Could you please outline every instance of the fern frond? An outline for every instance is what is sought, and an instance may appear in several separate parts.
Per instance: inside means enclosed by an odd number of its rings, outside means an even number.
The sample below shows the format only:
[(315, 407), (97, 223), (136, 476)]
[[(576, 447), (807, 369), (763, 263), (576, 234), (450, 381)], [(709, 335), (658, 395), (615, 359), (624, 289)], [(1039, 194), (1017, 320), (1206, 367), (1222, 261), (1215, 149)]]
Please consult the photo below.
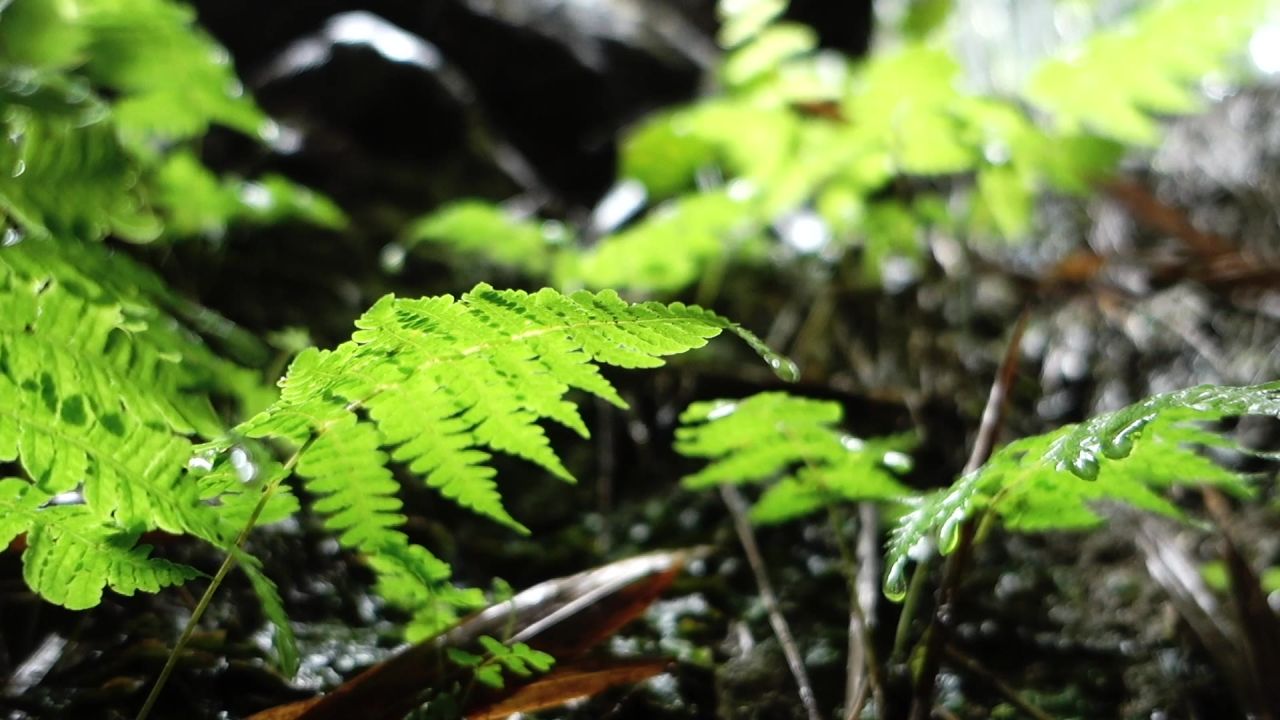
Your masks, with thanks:
[(0, 394), (10, 400), (0, 407), (0, 460), (18, 459), (41, 489), (52, 494), (73, 490), (82, 484), (86, 502), (100, 518), (114, 517), (123, 527), (143, 529), (157, 527), (173, 532), (191, 532), (202, 512), (177, 490), (192, 445), (182, 436), (150, 424), (156, 399), (109, 367), (76, 358), (22, 334), (0, 337), (3, 366), (0, 376)]
[[(38, 503), (24, 505), (32, 514), (16, 532), (29, 533), (28, 577), (34, 589), (54, 603), (96, 603), (104, 586), (123, 592), (153, 590), (189, 576), (150, 560), (143, 549), (131, 547), (140, 532), (153, 529), (192, 535), (221, 546), (238, 530), (246, 502), (257, 502), (244, 480), (216, 482), (188, 468), (194, 438), (222, 435), (223, 425), (212, 405), (212, 396), (257, 403), (254, 373), (217, 357), (193, 334), (157, 304), (158, 281), (144, 269), (96, 244), (61, 243), (53, 239), (30, 239), (0, 250), (0, 398), (0, 461), (17, 461), (33, 484), (22, 496), (44, 498)], [(77, 590), (59, 589), (55, 564), (65, 557), (76, 572)], [(77, 491), (83, 504), (44, 507), (47, 497)], [(96, 544), (103, 546), (109, 560), (88, 562), (75, 555)], [(292, 498), (283, 493), (268, 509), (275, 519), (291, 509)], [(43, 569), (29, 566), (36, 560), (49, 564)], [(131, 585), (128, 576), (136, 571), (140, 580)]]
[(465, 200), (450, 204), (414, 222), (406, 232), (406, 244), (434, 243), (444, 245), (460, 255), (485, 258), (497, 264), (519, 269), (539, 277), (550, 269), (553, 249), (568, 240), (562, 224), (518, 218), (504, 208), (478, 200)]
[(326, 526), (340, 533), (340, 541), (349, 548), (374, 549), (389, 543), (398, 543), (401, 535), (396, 528), (406, 519), (399, 513), (402, 503), (395, 495), (398, 486), (386, 464), (389, 456), (379, 448), (383, 443), (376, 427), (360, 422), (352, 412), (343, 411), (325, 424), (325, 430), (303, 453), (298, 464), (298, 474), (307, 479), (307, 489), (318, 497), (313, 507), (326, 517)]
[(346, 218), (343, 212), (329, 199), (277, 175), (270, 175), (251, 181), (232, 177), (220, 178), (202, 163), (191, 151), (178, 151), (168, 156), (150, 178), (155, 190), (153, 195), (155, 203), (163, 212), (166, 232), (178, 236), (219, 233), (234, 222), (268, 224), (294, 218), (320, 227), (339, 229), (345, 226)]
[[(460, 298), (381, 299), (357, 321), (353, 339), (332, 351), (308, 350), (298, 356), (282, 383), (282, 398), (265, 412), (243, 424), (238, 431), (252, 437), (280, 437), (305, 446), (298, 467), (312, 488), (326, 497), (318, 507), (348, 546), (367, 550), (390, 540), (387, 534), (401, 522), (394, 480), (385, 466), (388, 457), (402, 463), (455, 503), (516, 529), (524, 528), (503, 509), (489, 461), (493, 451), (520, 457), (567, 481), (573, 479), (552, 449), (539, 420), (551, 419), (585, 436), (588, 432), (575, 405), (564, 398), (570, 389), (580, 389), (620, 406), (626, 406), (596, 366), (655, 367), (666, 356), (699, 347), (724, 330), (731, 330), (767, 353), (758, 339), (712, 312), (681, 304), (626, 304), (614, 292), (561, 294), (548, 289), (537, 292), (501, 291), (482, 284)], [(777, 367), (786, 367), (776, 355), (770, 358)], [(356, 409), (367, 412), (367, 420), (355, 416)]]
[(797, 397), (769, 391), (741, 400), (719, 400), (694, 403), (682, 414), (675, 447), (682, 455), (711, 459), (710, 465), (682, 480), (687, 487), (699, 489), (717, 485), (768, 481), (776, 478), (752, 510), (752, 519), (760, 523), (778, 523), (808, 514), (840, 501), (894, 500), (906, 497), (911, 491), (897, 482), (890, 467), (900, 467), (906, 458), (898, 449), (904, 442), (883, 439), (867, 442), (838, 431), (843, 412), (838, 403)]
[(0, 131), (15, 141), (1, 145), (0, 212), (31, 234), (97, 240), (109, 234), (135, 241), (153, 241), (165, 231), (174, 236), (220, 231), (235, 221), (265, 223), (294, 218), (326, 227), (340, 227), (346, 219), (333, 202), (274, 174), (251, 181), (218, 178), (176, 142), (190, 140), (218, 123), (263, 140), (276, 131), (236, 80), (227, 52), (193, 24), (194, 12), (184, 4), (165, 0), (31, 0), (5, 6), (0, 31)]
[(0, 128), (16, 141), (0, 143), (0, 166), (10, 169), (0, 174), (0, 210), (30, 232), (45, 236), (56, 235), (95, 240), (110, 233), (139, 242), (156, 238), (162, 225), (146, 205), (137, 181), (138, 163), (125, 152), (108, 122), (95, 121), (83, 126), (74, 118), (46, 118), (22, 106), (10, 105), (0, 110)]
[(197, 577), (200, 573), (189, 567), (150, 557), (150, 546), (136, 544), (138, 533), (124, 531), (94, 515), (87, 507), (80, 505), (47, 505), (53, 497), (38, 487), (17, 478), (0, 479), (0, 543), (6, 545), (18, 534), (26, 532), (27, 546), (23, 554), (23, 573), (27, 584), (48, 601), (73, 609), (85, 609), (99, 604), (105, 586), (123, 595), (130, 595), (139, 590), (150, 592)]
[(449, 582), (452, 572), (452, 568), (419, 545), (404, 544), (384, 547), (368, 557), (369, 564), (377, 574), (377, 593), (390, 603), (411, 613), (411, 619), (405, 629), (406, 641), (413, 642), (432, 636), (455, 624), (461, 613), (476, 610), (488, 604), (483, 592), (475, 588), (459, 588)]
[[(87, 356), (86, 360), (108, 365), (146, 390), (148, 396), (163, 399), (164, 412), (147, 416), (176, 431), (211, 437), (222, 433), (222, 426), (210, 407), (209, 395), (233, 400), (242, 412), (253, 412), (268, 403), (272, 392), (264, 386), (258, 374), (214, 353), (190, 327), (195, 323), (221, 320), (201, 308), (182, 306), (154, 273), (123, 255), (94, 244), (83, 245), (58, 239), (31, 239), (0, 249), (0, 289), (8, 311), (0, 316), (0, 333), (24, 333), (55, 347)], [(178, 307), (190, 315), (176, 313)]]
[(89, 36), (85, 50), (88, 62), (82, 70), (88, 77), (121, 93), (113, 111), (124, 136), (139, 140), (161, 137), (171, 140), (194, 137), (207, 131), (211, 124), (220, 124), (253, 136), (265, 128), (265, 118), (244, 91), (233, 70), (228, 53), (194, 25), (195, 9), (169, 0), (78, 0), (79, 20)]
[(1199, 93), (1192, 87), (1199, 78), (1222, 69), (1225, 60), (1243, 46), (1265, 16), (1270, 4), (1265, 0), (1166, 0), (1141, 9), (1126, 24), (1094, 35), (1067, 56), (1047, 62), (1032, 76), (1026, 92), (1032, 101), (1051, 112), (1060, 126), (1072, 131), (1084, 127), (1116, 139), (1135, 144), (1152, 144), (1159, 137), (1157, 114), (1181, 114), (1195, 110), (1201, 103)]
[(1173, 517), (1182, 517), (1182, 512), (1159, 492), (1177, 484), (1213, 485), (1244, 496), (1250, 492), (1244, 477), (1195, 452), (1194, 446), (1236, 447), (1231, 439), (1193, 424), (1244, 415), (1280, 416), (1280, 383), (1244, 387), (1202, 386), (1151, 397), (1132, 406), (1045, 434), (1016, 441), (998, 451), (982, 468), (957, 480), (952, 486), (918, 501), (892, 534), (887, 554), (886, 594), (896, 598), (905, 591), (906, 567), (911, 554), (935, 539), (943, 554), (954, 549), (962, 522), (980, 512), (999, 519), (1009, 529), (1023, 531), (1085, 528), (1102, 521), (1090, 505), (1108, 500)]
[(559, 285), (577, 281), (594, 288), (613, 287), (631, 287), (670, 292), (692, 284), (711, 261), (729, 254), (745, 258), (761, 257), (763, 229), (750, 203), (722, 191), (689, 196), (669, 203), (633, 226), (606, 238), (589, 251), (561, 265)]

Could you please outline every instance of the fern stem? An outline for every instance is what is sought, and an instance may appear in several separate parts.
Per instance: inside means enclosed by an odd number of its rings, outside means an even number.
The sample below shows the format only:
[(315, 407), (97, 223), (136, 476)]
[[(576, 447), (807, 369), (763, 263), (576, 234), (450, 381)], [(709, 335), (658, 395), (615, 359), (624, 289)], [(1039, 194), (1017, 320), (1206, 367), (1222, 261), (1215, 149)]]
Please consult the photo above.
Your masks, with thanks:
[(932, 714), (936, 680), (941, 663), (941, 655), (950, 626), (954, 622), (953, 611), (959, 584), (968, 568), (976, 534), (976, 523), (974, 518), (968, 518), (960, 528), (957, 546), (947, 559), (937, 605), (923, 640), (924, 649), (913, 690), (913, 696), (909, 716), (910, 720), (928, 720)]
[(797, 684), (801, 701), (810, 720), (823, 720), (817, 705), (816, 698), (801, 656), (788, 624), (781, 612), (747, 515), (747, 503), (736, 487), (722, 483), (719, 487), (722, 499), (730, 512), (735, 530), (756, 580), (761, 600), (766, 609), (771, 627), (781, 646), (789, 668)]
[[(938, 600), (924, 638), (924, 649), (915, 683), (909, 716), (910, 720), (927, 720), (932, 714), (936, 679), (950, 626), (954, 623), (954, 603), (960, 583), (968, 567), (975, 543), (979, 523), (983, 515), (966, 517), (960, 528), (957, 545), (947, 561), (938, 594)], [(1003, 425), (1011, 388), (1017, 373), (1020, 345), (1030, 312), (1025, 308), (1020, 315), (1012, 332), (995, 379), (992, 384), (970, 455), (961, 475), (976, 471), (991, 457)]]
[(890, 660), (894, 665), (899, 665), (905, 662), (907, 654), (907, 647), (910, 636), (910, 626), (917, 613), (921, 599), (924, 594), (932, 563), (929, 559), (919, 565), (914, 572), (904, 601), (895, 632), (895, 638)]
[[(841, 559), (850, 597), (850, 624), (848, 634), (849, 644), (845, 709), (844, 718), (851, 720), (859, 715), (866, 700), (868, 686), (879, 708), (884, 708), (883, 681), (879, 660), (871, 630), (868, 613), (863, 607), (859, 596), (858, 579), (859, 561), (841, 532), (846, 519), (843, 512), (833, 505), (828, 505), (828, 518)], [(856, 668), (854, 649), (857, 642), (861, 642), (867, 676), (867, 684), (854, 683)]]
[[(146, 720), (175, 668), (182, 651), (188, 643), (217, 590), (236, 563), (235, 554), (229, 551), (193, 611), (151, 690), (134, 720)], [(233, 544), (234, 549), (242, 548), (270, 499), (281, 482), (288, 477), (303, 453), (318, 435), (313, 435), (289, 458), (276, 478), (266, 484), (257, 503)]]

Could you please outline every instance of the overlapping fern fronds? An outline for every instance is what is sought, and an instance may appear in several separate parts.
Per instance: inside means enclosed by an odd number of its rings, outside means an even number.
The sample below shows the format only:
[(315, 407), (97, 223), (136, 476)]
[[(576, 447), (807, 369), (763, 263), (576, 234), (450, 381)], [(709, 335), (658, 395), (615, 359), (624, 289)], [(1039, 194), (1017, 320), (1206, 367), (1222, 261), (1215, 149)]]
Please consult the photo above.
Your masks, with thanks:
[(11, 141), (0, 145), (0, 219), (33, 235), (95, 240), (110, 235), (135, 241), (220, 231), (236, 220), (263, 221), (291, 217), (334, 227), (345, 220), (330, 202), (279, 177), (262, 178), (259, 182), (221, 181), (183, 149), (185, 144), (219, 124), (262, 140), (276, 130), (239, 85), (225, 50), (194, 25), (194, 10), (173, 0), (26, 0), (0, 6), (0, 129)]
[[(645, 187), (650, 216), (584, 247), (539, 244), (533, 223), (520, 223), (462, 242), (462, 236), (430, 238), (475, 251), (540, 276), (553, 256), (556, 283), (666, 293), (684, 289), (724, 262), (751, 264), (763, 257), (758, 240), (777, 234), (798, 216), (826, 225), (801, 252), (860, 252), (866, 280), (878, 284), (883, 261), (893, 258), (915, 262), (931, 227), (988, 238), (1025, 239), (1033, 227), (1037, 198), (1046, 192), (1084, 193), (1115, 172), (1127, 146), (1154, 143), (1164, 117), (1194, 111), (1199, 105), (1198, 82), (1225, 74), (1274, 3), (1267, 0), (1167, 0), (1151, 3), (1036, 69), (1018, 98), (974, 92), (956, 53), (928, 33), (856, 62), (821, 49), (812, 29), (780, 19), (786, 4), (770, 0), (721, 2), (724, 56), (716, 94), (647, 118), (624, 140), (620, 176)], [(966, 191), (948, 196), (925, 190), (907, 202), (885, 197), (884, 189), (897, 179), (917, 178)]]
[[(540, 421), (551, 420), (585, 437), (588, 432), (575, 404), (566, 398), (570, 390), (581, 390), (624, 408), (626, 404), (599, 369), (600, 364), (636, 369), (663, 365), (663, 357), (698, 348), (725, 329), (740, 335), (782, 373), (794, 372), (788, 362), (768, 352), (757, 338), (712, 312), (683, 304), (625, 303), (614, 292), (561, 294), (548, 288), (532, 294), (480, 285), (460, 297), (382, 298), (357, 320), (353, 339), (330, 351), (310, 349), (297, 356), (283, 382), (279, 401), (235, 429), (243, 436), (284, 440), (300, 448), (295, 469), (316, 499), (315, 508), (344, 545), (367, 555), (385, 588), (422, 615), (422, 622), (441, 620), (433, 607), (443, 601), (475, 601), (441, 585), (449, 567), (409, 541), (398, 527), (404, 522), (396, 479), (387, 464), (400, 463), (451, 501), (521, 532), (525, 529), (503, 506), (490, 459), (495, 451), (521, 458), (568, 482), (573, 478), (551, 447)], [(444, 595), (421, 590), (437, 586)]]
[[(51, 601), (78, 607), (96, 604), (104, 583), (118, 589), (131, 587), (111, 573), (157, 571), (157, 580), (133, 586), (141, 590), (189, 577), (133, 547), (139, 533), (154, 529), (193, 535), (222, 545), (236, 520), (207, 502), (244, 489), (197, 482), (187, 467), (194, 439), (209, 439), (224, 432), (214, 401), (250, 410), (264, 403), (255, 373), (215, 356), (204, 343), (161, 305), (159, 280), (139, 266), (94, 244), (69, 250), (53, 240), (31, 239), (0, 250), (0, 398), (0, 461), (17, 461), (30, 480), (9, 480), (10, 498), (24, 497), (29, 511), (10, 515), (6, 532), (28, 534), (25, 561), (31, 586)], [(34, 564), (57, 565), (59, 558), (76, 571), (77, 584), (62, 586)], [(88, 546), (107, 559), (100, 562), (80, 558)], [(69, 504), (45, 506), (54, 495)]]
[(686, 456), (710, 459), (710, 465), (682, 480), (687, 487), (698, 489), (720, 484), (773, 482), (752, 509), (752, 519), (759, 523), (776, 523), (800, 517), (839, 502), (867, 500), (895, 500), (909, 496), (910, 490), (896, 481), (896, 473), (909, 465), (909, 458), (900, 451), (908, 442), (903, 438), (859, 439), (838, 430), (843, 411), (838, 403), (797, 397), (777, 392), (766, 392), (741, 400), (719, 400), (694, 403), (681, 415), (682, 426), (677, 431), (676, 449)]
[(1022, 439), (1000, 449), (982, 468), (957, 480), (951, 487), (920, 499), (893, 532), (887, 552), (886, 594), (899, 598), (905, 590), (906, 567), (915, 549), (935, 539), (944, 555), (954, 548), (964, 520), (981, 513), (992, 519), (998, 518), (1006, 528), (1022, 531), (1086, 528), (1102, 521), (1091, 505), (1101, 502), (1116, 502), (1173, 517), (1182, 517), (1181, 511), (1160, 493), (1173, 485), (1212, 485), (1242, 496), (1250, 492), (1245, 477), (1196, 452), (1196, 447), (1236, 448), (1231, 438), (1205, 428), (1204, 423), (1244, 415), (1280, 416), (1280, 382), (1246, 387), (1202, 386), (1155, 396), (1116, 412), (1106, 414), (1041, 435)]

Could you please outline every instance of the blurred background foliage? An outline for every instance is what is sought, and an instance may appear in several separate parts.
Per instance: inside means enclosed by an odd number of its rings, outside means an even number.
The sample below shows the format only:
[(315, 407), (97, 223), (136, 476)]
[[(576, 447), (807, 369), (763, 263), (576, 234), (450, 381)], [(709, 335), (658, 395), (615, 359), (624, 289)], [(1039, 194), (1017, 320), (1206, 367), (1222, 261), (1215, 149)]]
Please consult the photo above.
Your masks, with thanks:
[(646, 117), (626, 131), (620, 146), (619, 179), (583, 229), (567, 238), (559, 226), (541, 244), (532, 241), (545, 219), (507, 210), (512, 229), (502, 234), (472, 203), (444, 208), (415, 225), (406, 241), (439, 243), (533, 274), (548, 275), (559, 286), (615, 287), (650, 293), (677, 293), (727, 265), (778, 260), (782, 254), (819, 256), (833, 265), (852, 255), (866, 283), (880, 285), (884, 263), (897, 260), (914, 275), (931, 226), (971, 242), (1024, 240), (1033, 234), (1035, 200), (1045, 193), (1083, 195), (1115, 174), (1127, 148), (1150, 147), (1159, 137), (1159, 118), (1192, 111), (1203, 105), (1197, 83), (1209, 77), (1245, 79), (1248, 72), (1236, 53), (1266, 16), (1266, 2), (1170, 2), (1141, 7), (1112, 26), (1037, 58), (1017, 58), (1033, 66), (1013, 88), (992, 88), (966, 70), (951, 41), (964, 25), (950, 21), (947, 3), (914, 3), (866, 60), (822, 48), (813, 28), (782, 18), (785, 2), (725, 2), (717, 41), (725, 53), (699, 101)]

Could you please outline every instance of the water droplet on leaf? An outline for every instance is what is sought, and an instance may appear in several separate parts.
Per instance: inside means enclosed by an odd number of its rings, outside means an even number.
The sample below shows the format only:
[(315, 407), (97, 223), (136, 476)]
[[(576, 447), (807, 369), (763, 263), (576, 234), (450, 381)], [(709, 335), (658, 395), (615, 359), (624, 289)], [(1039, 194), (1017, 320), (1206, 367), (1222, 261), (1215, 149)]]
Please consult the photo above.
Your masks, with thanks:
[(1113, 459), (1121, 459), (1126, 457), (1132, 452), (1135, 442), (1149, 423), (1154, 419), (1154, 415), (1145, 415), (1129, 423), (1103, 442), (1101, 450), (1106, 457)]
[(405, 262), (407, 255), (407, 251), (405, 247), (398, 243), (392, 242), (384, 246), (379, 256), (379, 263), (383, 271), (389, 274), (397, 274), (404, 269)]
[(767, 358), (768, 363), (778, 377), (787, 382), (794, 382), (798, 380), (800, 376), (799, 370), (796, 364), (789, 359), (780, 355), (771, 353)]
[(968, 516), (967, 507), (961, 507), (949, 515), (943, 523), (939, 531), (939, 549), (942, 555), (950, 554), (955, 548), (958, 543), (961, 527)]
[(907, 590), (907, 578), (906, 571), (907, 559), (904, 555), (893, 563), (887, 570), (883, 584), (883, 592), (888, 599), (894, 602), (900, 602), (905, 598)]
[(1096, 480), (1099, 473), (1099, 463), (1095, 455), (1091, 451), (1083, 450), (1069, 462), (1069, 470), (1080, 479), (1088, 481)]
[(737, 409), (739, 403), (733, 402), (725, 402), (719, 404), (707, 414), (707, 420), (717, 420), (728, 416), (734, 413)]

